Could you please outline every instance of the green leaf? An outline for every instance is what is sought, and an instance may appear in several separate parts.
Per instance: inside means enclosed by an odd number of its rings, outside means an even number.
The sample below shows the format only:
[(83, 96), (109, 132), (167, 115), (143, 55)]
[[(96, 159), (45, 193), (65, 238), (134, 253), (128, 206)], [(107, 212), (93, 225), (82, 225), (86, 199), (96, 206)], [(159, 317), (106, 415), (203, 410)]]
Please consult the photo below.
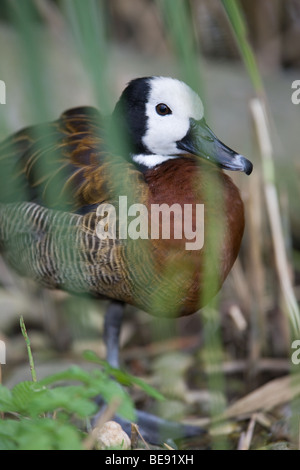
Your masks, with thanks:
[[(68, 382), (66, 381), (82, 382), (82, 385), (77, 385), (56, 387), (48, 391), (47, 395), (43, 397), (40, 401), (35, 400), (30, 404), (31, 415), (35, 416), (43, 412), (53, 411), (57, 409), (62, 409), (67, 412), (82, 417), (90, 416), (96, 412), (96, 404), (90, 400), (97, 396), (101, 396), (105, 402), (110, 403), (113, 399), (117, 399), (120, 403), (118, 410), (118, 414), (129, 420), (134, 420), (135, 416), (134, 406), (130, 397), (109, 375), (109, 373), (117, 375), (120, 373), (124, 383), (128, 384), (132, 383), (130, 376), (116, 369), (110, 368), (104, 371), (97, 369), (89, 373), (77, 366), (73, 366), (67, 370), (47, 377), (39, 382), (39, 386), (54, 384), (57, 382)], [(105, 361), (102, 365), (106, 366)]]
[(51, 412), (61, 409), (70, 414), (75, 414), (80, 417), (92, 416), (97, 410), (96, 404), (87, 398), (84, 397), (85, 390), (79, 386), (63, 386), (61, 387), (57, 387), (53, 389), (49, 389), (45, 395), (34, 400), (30, 406), (31, 414), (38, 415), (42, 413)]
[(5, 412), (11, 411), (15, 411), (14, 408), (13, 402), (12, 395), (9, 389), (2, 385), (0, 385), (0, 411)]
[(81, 441), (82, 433), (73, 426), (67, 423), (61, 423), (57, 420), (47, 418), (23, 419), (17, 420), (6, 419), (0, 421), (0, 450), (77, 450), (82, 449)]
[(3, 420), (0, 420), (0, 450), (12, 450), (17, 448), (17, 445), (16, 432), (19, 425), (19, 421), (15, 420), (7, 419)]
[(20, 383), (13, 387), (12, 392), (12, 402), (14, 409), (18, 412), (22, 414), (31, 416), (31, 407), (34, 402), (37, 398), (45, 397), (47, 393), (47, 389), (43, 386), (37, 382), (25, 381)]
[(26, 420), (21, 421), (18, 430), (18, 439), (19, 449), (24, 450), (78, 450), (82, 448), (80, 438), (81, 437), (79, 431), (74, 427), (68, 424), (62, 424), (54, 420), (47, 418), (42, 419)]
[(109, 403), (116, 399), (120, 404), (116, 412), (119, 415), (130, 421), (135, 421), (135, 410), (134, 405), (131, 398), (128, 394), (118, 383), (113, 380), (108, 380), (107, 382), (99, 385), (99, 394), (105, 402)]
[(50, 375), (39, 381), (40, 384), (44, 385), (48, 385), (53, 384), (57, 382), (76, 381), (83, 382), (81, 383), (88, 384), (91, 382), (91, 378), (90, 374), (78, 366), (74, 365), (67, 369), (67, 370)]
[(112, 367), (105, 361), (99, 358), (94, 351), (86, 350), (83, 355), (85, 359), (103, 366), (108, 376), (113, 376), (120, 383), (125, 386), (136, 385), (140, 387), (143, 390), (150, 396), (158, 400), (163, 400), (166, 398), (154, 388), (145, 382), (141, 379), (130, 374), (124, 371)]

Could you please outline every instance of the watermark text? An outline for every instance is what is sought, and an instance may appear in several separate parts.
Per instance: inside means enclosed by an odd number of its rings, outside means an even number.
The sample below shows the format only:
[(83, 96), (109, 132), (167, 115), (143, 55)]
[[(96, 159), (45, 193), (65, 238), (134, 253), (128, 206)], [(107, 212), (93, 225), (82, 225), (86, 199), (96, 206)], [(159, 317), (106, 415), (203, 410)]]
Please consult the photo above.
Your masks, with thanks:
[(300, 363), (300, 341), (299, 339), (292, 341), (291, 348), (295, 350), (294, 351), (291, 356), (291, 360), (294, 365), (299, 365)]
[(96, 229), (96, 233), (99, 238), (103, 240), (108, 239), (125, 239), (129, 238), (133, 240), (142, 239), (185, 239), (185, 250), (200, 250), (204, 244), (204, 204), (186, 204), (182, 205), (175, 203), (170, 206), (167, 204), (151, 204), (149, 216), (149, 208), (142, 204), (138, 203), (128, 206), (127, 196), (119, 196), (118, 215), (115, 207), (111, 204), (106, 203), (98, 206), (97, 211), (97, 215), (102, 218), (98, 223)]
[(300, 80), (294, 80), (292, 83), (291, 88), (296, 90), (292, 93), (291, 98), (293, 104), (299, 104), (300, 102)]
[(4, 342), (5, 341), (0, 340), (0, 364), (6, 364), (6, 346)]
[(6, 85), (4, 81), (2, 80), (0, 80), (0, 104), (6, 104)]

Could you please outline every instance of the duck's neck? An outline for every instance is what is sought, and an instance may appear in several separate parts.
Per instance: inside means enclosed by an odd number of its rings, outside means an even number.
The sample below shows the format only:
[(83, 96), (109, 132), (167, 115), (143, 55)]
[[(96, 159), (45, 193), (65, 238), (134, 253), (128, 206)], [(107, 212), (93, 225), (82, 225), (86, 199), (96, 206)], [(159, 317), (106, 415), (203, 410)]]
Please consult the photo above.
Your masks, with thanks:
[(186, 203), (194, 203), (200, 174), (198, 166), (194, 160), (186, 157), (178, 157), (180, 158), (170, 159), (153, 168), (147, 169), (144, 173), (145, 179), (149, 187), (152, 201), (158, 204), (168, 203), (169, 204), (178, 203), (182, 204)]
[(145, 173), (149, 170), (156, 168), (164, 163), (168, 161), (172, 161), (175, 159), (179, 158), (179, 156), (161, 155), (148, 154), (142, 153), (138, 153), (140, 154), (135, 154), (131, 155), (131, 157), (134, 163), (138, 166), (139, 170)]

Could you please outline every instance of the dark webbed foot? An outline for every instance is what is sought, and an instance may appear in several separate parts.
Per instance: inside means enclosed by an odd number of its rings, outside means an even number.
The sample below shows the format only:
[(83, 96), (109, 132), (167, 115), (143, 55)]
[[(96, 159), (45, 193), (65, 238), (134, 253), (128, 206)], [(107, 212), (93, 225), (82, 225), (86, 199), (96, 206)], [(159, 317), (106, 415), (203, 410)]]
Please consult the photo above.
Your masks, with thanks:
[(119, 368), (119, 341), (120, 333), (124, 310), (124, 303), (117, 301), (112, 301), (109, 306), (107, 310), (105, 315), (104, 330), (104, 340), (106, 347), (106, 360), (111, 366), (115, 368)]
[[(206, 433), (204, 429), (196, 426), (188, 425), (177, 422), (164, 420), (164, 419), (141, 410), (136, 410), (136, 423), (138, 426), (139, 432), (145, 441), (154, 445), (160, 445), (167, 439), (171, 439), (175, 440), (200, 436)], [(117, 415), (116, 415), (110, 419), (119, 423), (124, 431), (130, 436), (131, 434), (131, 422)], [(104, 412), (104, 404), (93, 419), (93, 424), (95, 424), (103, 412)]]

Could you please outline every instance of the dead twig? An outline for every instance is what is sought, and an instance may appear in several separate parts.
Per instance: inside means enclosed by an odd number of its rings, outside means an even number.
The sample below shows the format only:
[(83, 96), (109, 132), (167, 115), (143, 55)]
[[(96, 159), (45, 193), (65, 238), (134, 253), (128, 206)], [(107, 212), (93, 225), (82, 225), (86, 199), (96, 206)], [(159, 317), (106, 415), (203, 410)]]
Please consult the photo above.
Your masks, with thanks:
[(96, 441), (97, 435), (96, 437), (95, 429), (99, 429), (100, 428), (108, 421), (114, 416), (120, 404), (120, 399), (116, 398), (109, 403), (109, 404), (101, 414), (98, 419), (94, 428), (88, 435), (83, 442), (83, 447), (87, 450), (91, 450), (94, 446)]
[(300, 335), (300, 313), (296, 298), (293, 290), (285, 247), (278, 198), (275, 183), (275, 173), (273, 159), (273, 150), (270, 137), (267, 113), (262, 99), (255, 98), (250, 101), (250, 108), (253, 118), (261, 156), (263, 169), (264, 187), (265, 196), (270, 224), (274, 249), (276, 268), (285, 305), (296, 336)]
[(149, 446), (141, 434), (139, 430), (138, 425), (137, 425), (134, 423), (131, 424), (131, 429), (135, 431), (133, 432), (136, 433), (140, 438), (143, 442), (147, 450), (150, 450), (150, 447)]
[(256, 414), (253, 414), (251, 418), (246, 432), (242, 432), (239, 441), (238, 446), (238, 450), (249, 450), (251, 443), (253, 435), (255, 425), (256, 421)]

